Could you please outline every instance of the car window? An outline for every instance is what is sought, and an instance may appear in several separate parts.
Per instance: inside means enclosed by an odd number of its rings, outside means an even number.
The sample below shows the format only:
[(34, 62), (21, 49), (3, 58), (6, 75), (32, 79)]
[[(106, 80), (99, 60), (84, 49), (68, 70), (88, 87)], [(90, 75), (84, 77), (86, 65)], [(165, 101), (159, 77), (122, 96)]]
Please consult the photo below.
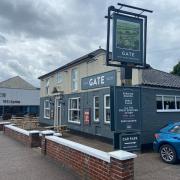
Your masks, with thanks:
[(177, 125), (173, 127), (170, 131), (170, 132), (180, 134), (180, 126)]

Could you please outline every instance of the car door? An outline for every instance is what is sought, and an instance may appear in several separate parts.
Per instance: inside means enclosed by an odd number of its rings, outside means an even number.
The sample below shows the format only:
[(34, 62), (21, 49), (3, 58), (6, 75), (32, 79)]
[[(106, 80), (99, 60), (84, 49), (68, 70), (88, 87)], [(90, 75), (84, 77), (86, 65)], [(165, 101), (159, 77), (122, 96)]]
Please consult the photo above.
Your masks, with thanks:
[(173, 144), (172, 144), (174, 147), (177, 153), (178, 158), (180, 158), (180, 125), (174, 125), (170, 130), (170, 134), (172, 141)]

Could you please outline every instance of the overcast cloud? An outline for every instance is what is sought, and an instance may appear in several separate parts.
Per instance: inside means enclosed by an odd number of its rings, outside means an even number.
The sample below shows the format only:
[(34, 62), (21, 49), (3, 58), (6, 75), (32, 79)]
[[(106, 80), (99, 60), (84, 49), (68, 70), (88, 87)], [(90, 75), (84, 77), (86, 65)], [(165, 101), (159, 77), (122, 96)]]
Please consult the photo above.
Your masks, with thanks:
[[(106, 20), (104, 17), (107, 13), (108, 6), (112, 5), (116, 5), (118, 1), (114, 0), (43, 0), (0, 0), (0, 81), (18, 75), (24, 78), (33, 84), (39, 87), (39, 81), (37, 77), (55, 69), (70, 61), (94, 50), (100, 46), (105, 49), (106, 45)], [(121, 0), (120, 2), (153, 10), (154, 14), (148, 14), (148, 32), (147, 55), (147, 62), (154, 68), (169, 72), (172, 68), (180, 59), (180, 8), (178, 0), (168, 1), (170, 0), (132, 0)]]

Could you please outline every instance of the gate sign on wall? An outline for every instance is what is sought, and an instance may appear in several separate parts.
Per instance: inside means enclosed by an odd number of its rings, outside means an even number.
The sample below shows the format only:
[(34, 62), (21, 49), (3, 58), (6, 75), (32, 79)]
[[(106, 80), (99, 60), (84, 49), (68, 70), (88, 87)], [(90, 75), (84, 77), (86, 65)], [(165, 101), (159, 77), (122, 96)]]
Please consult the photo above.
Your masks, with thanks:
[(99, 88), (106, 87), (114, 85), (116, 85), (116, 72), (117, 71), (113, 70), (111, 71), (110, 71), (94, 75), (86, 77), (81, 79), (81, 89), (83, 90)]
[(116, 61), (129, 63), (138, 64), (143, 64), (143, 20), (139, 18), (132, 17), (126, 16), (121, 14), (121, 15), (114, 13), (113, 16), (113, 38), (112, 59)]
[(128, 132), (132, 131), (136, 131), (140, 130), (141, 123), (140, 108), (140, 88), (138, 87), (111, 87), (111, 130), (116, 132), (117, 133)]

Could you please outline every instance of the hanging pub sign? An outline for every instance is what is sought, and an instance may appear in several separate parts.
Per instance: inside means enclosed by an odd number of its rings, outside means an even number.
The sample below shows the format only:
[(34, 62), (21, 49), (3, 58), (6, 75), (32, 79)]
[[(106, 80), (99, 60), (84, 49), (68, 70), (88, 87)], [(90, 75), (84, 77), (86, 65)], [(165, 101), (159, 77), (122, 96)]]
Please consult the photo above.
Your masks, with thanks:
[(140, 106), (140, 88), (138, 87), (111, 87), (111, 92), (110, 90), (111, 96), (111, 130), (116, 132), (127, 132), (140, 130), (141, 125)]
[(123, 63), (139, 64), (139, 65), (143, 64), (143, 19), (135, 17), (132, 17), (120, 14), (113, 13), (113, 34), (112, 39), (113, 41), (112, 46), (113, 44), (112, 51), (112, 61), (118, 61), (122, 63), (125, 62)]

